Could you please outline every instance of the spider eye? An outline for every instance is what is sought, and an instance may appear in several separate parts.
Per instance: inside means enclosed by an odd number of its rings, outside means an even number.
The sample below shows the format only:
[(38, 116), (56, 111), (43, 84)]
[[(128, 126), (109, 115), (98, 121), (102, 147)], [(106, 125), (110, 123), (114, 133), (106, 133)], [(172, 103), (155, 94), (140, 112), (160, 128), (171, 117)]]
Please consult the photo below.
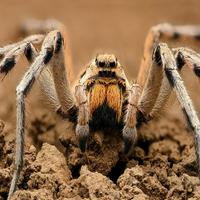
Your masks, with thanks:
[(105, 62), (100, 61), (98, 64), (99, 67), (105, 67)]
[(114, 66), (115, 68), (117, 63), (116, 62), (111, 62), (110, 61), (109, 66), (113, 68)]

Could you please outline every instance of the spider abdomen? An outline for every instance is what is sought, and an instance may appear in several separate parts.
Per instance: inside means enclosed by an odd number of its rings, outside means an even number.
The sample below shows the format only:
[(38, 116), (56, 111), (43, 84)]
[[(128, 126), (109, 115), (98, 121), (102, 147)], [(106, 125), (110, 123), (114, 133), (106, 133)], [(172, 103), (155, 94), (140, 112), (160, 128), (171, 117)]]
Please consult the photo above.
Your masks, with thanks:
[[(122, 112), (122, 106), (123, 98), (122, 91), (118, 84), (114, 83), (116, 84), (110, 83), (112, 84), (95, 83), (92, 87), (89, 92), (89, 112), (91, 121), (96, 127), (99, 123), (101, 127), (102, 125), (107, 126), (114, 126), (119, 123), (121, 118)], [(106, 127), (104, 128), (108, 128), (110, 127)]]

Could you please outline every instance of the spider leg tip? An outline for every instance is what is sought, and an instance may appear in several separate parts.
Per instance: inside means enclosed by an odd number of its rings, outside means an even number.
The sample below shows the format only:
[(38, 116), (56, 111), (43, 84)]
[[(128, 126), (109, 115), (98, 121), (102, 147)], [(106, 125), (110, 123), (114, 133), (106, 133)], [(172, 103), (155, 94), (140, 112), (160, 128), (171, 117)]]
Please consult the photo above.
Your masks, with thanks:
[(124, 140), (123, 152), (126, 156), (127, 155), (131, 153), (134, 145), (137, 139), (137, 131), (135, 127), (133, 128), (128, 127), (124, 127), (123, 132), (123, 142)]
[(76, 127), (76, 135), (78, 138), (79, 144), (79, 148), (80, 148), (83, 153), (87, 147), (87, 142), (89, 135), (89, 126), (87, 125), (79, 125), (79, 123)]

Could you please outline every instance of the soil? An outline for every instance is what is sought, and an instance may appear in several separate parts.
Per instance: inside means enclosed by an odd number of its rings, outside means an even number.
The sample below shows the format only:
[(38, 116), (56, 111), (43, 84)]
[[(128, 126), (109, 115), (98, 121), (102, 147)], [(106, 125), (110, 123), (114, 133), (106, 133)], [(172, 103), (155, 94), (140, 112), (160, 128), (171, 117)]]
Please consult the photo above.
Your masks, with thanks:
[[(165, 199), (174, 200), (200, 200), (200, 189), (193, 137), (192, 133), (181, 113), (179, 105), (173, 95), (167, 107), (159, 118), (145, 125), (138, 130), (139, 134), (138, 142), (129, 158), (124, 157), (121, 153), (122, 143), (120, 133), (108, 133), (104, 134), (100, 132), (95, 133), (89, 140), (87, 151), (83, 154), (78, 147), (73, 128), (73, 124), (58, 118), (48, 110), (36, 84), (31, 95), (27, 99), (27, 111), (24, 167), (20, 177), (17, 190), (11, 200), (56, 200), (77, 200), (81, 199), (90, 200), (100, 199), (104, 200), (113, 199), (161, 200)], [(17, 2), (2, 1), (0, 6), (1, 10), (0, 17), (1, 28), (0, 35), (0, 41), (2, 45), (19, 39), (17, 32), (17, 28), (21, 21), (29, 17), (40, 18), (56, 17), (68, 26), (75, 68), (75, 72), (79, 72), (81, 68), (100, 48), (100, 52), (113, 51), (125, 65), (128, 77), (135, 78), (138, 71), (144, 40), (148, 29), (153, 25), (166, 21), (175, 24), (199, 23), (200, 17), (198, 5), (195, 1), (168, 1), (164, 3), (152, 0), (147, 2), (126, 0), (126, 2), (121, 0), (104, 1), (79, 1), (75, 3), (63, 0), (59, 2), (34, 0), (28, 3), (21, 0)], [(0, 85), (0, 100), (1, 104), (0, 111), (0, 146), (0, 200), (6, 199), (8, 194), (9, 186), (12, 176), (14, 164), (15, 144), (15, 88), (26, 68), (27, 62), (23, 58), (16, 67), (4, 80)], [(190, 94), (193, 99), (198, 112), (200, 107), (198, 94), (199, 88), (194, 86), (199, 83), (188, 69), (183, 69), (187, 72), (182, 74), (188, 88), (195, 88), (195, 91), (190, 89)], [(198, 50), (199, 43), (179, 41), (168, 41), (171, 46), (187, 45)]]

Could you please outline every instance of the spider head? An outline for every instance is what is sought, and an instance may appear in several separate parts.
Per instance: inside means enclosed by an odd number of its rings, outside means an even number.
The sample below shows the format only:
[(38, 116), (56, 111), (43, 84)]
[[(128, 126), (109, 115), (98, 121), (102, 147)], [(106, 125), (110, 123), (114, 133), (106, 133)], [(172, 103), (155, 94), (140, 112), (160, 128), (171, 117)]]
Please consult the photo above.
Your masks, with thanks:
[(95, 64), (95, 69), (99, 77), (103, 77), (112, 78), (116, 77), (117, 71), (119, 70), (120, 66), (119, 62), (117, 60), (116, 56), (115, 56), (112, 54), (100, 54), (96, 56), (94, 64)]
[(98, 68), (100, 68), (105, 69), (105, 68), (109, 69), (116, 68), (118, 64), (117, 59), (114, 55), (110, 54), (100, 54), (96, 56), (95, 63)]
[(106, 79), (107, 81), (111, 79), (115, 79), (115, 80), (119, 78), (123, 79), (127, 79), (126, 78), (123, 68), (120, 63), (117, 59), (115, 55), (111, 54), (99, 54), (94, 58), (93, 58), (87, 66), (87, 67), (84, 73), (82, 74), (81, 79), (82, 82), (86, 81), (88, 79), (94, 78), (95, 76), (95, 79)]

